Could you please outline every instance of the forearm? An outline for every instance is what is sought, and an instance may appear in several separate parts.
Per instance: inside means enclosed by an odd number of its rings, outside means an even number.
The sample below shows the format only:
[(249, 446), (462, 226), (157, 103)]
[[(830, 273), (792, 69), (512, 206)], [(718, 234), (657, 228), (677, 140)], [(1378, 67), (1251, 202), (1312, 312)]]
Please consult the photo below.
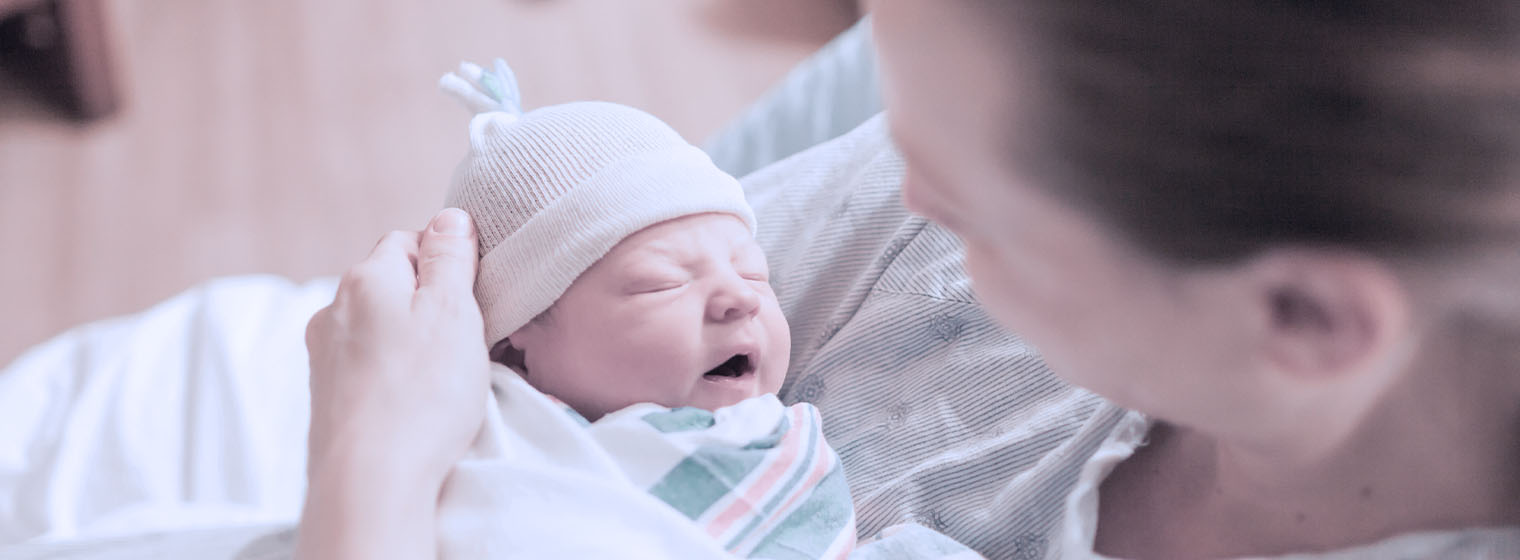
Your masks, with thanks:
[(485, 412), (480, 400), (489, 390), (488, 351), (481, 336), (482, 318), (472, 294), (478, 257), (476, 237), (469, 216), (455, 208), (440, 212), (424, 231), (387, 233), (364, 260), (345, 274), (332, 304), (313, 315), (306, 332), (311, 368), (311, 425), (308, 441), (308, 490), (298, 537), (297, 556), (309, 559), (432, 558), (437, 555), (435, 528), (437, 500), (445, 478), (478, 432)]
[(296, 558), (305, 559), (430, 559), (436, 556), (436, 507), (440, 484), (429, 477), (407, 476), (359, 466), (347, 468), (334, 465), (320, 467), (310, 473), (308, 492), (300, 524)]

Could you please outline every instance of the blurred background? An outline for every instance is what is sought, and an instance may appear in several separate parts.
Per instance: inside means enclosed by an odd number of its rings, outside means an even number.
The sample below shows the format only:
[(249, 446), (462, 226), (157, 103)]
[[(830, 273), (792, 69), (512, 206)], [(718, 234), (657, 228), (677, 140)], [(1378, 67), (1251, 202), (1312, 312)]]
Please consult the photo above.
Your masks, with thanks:
[(0, 0), (0, 272), (0, 367), (27, 347), (80, 322), (137, 311), (210, 277), (265, 272), (299, 279), (338, 274), (390, 229), (418, 229), (440, 207), (452, 168), (465, 151), (468, 112), (436, 89), (437, 78), (463, 60), (507, 59), (518, 75), (527, 107), (594, 98), (628, 104), (650, 111), (699, 144), (794, 65), (859, 18), (855, 0), (318, 0)]

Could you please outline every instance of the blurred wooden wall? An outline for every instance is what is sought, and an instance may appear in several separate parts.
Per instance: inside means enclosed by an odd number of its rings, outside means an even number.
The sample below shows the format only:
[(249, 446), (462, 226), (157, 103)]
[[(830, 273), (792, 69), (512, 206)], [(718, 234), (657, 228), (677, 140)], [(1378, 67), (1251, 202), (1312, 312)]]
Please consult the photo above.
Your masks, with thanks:
[(467, 113), (436, 89), (436, 79), (463, 59), (485, 61), (500, 55), (514, 64), (528, 107), (581, 99), (602, 99), (639, 106), (664, 119), (697, 143), (855, 17), (853, 2), (822, 0), (478, 0), (427, 3), (409, 0), (105, 0), (121, 109), (108, 120), (83, 125), (65, 120), (0, 74), (0, 294), (0, 366), (27, 347), (80, 322), (136, 311), (212, 276), (269, 272), (299, 279), (342, 272), (389, 229), (418, 228), (439, 207), (453, 166), (465, 150)]

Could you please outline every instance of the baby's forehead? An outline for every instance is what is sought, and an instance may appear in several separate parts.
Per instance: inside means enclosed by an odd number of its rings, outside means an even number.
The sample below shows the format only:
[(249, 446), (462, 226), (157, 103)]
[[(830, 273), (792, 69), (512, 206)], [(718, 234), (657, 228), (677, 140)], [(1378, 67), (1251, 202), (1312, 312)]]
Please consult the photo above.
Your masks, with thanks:
[(647, 228), (626, 239), (610, 252), (608, 256), (628, 261), (664, 260), (678, 262), (726, 254), (738, 257), (763, 257), (763, 251), (747, 227), (737, 220), (678, 220)]

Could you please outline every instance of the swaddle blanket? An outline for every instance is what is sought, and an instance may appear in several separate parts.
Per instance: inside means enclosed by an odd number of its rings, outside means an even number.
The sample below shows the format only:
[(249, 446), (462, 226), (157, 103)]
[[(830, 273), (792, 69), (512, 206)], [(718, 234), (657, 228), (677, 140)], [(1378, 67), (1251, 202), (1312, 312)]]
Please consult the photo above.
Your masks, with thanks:
[(784, 406), (772, 395), (759, 396), (713, 412), (690, 408), (671, 409), (651, 404), (633, 405), (592, 422), (535, 389), (506, 367), (493, 366), (493, 386), (485, 425), (466, 458), (456, 466), (441, 494), (438, 513), (440, 553), (444, 558), (519, 557), (717, 558), (734, 556), (756, 558), (835, 558), (847, 556), (856, 544), (853, 508), (838, 457), (823, 439), (819, 417), (811, 405)]

